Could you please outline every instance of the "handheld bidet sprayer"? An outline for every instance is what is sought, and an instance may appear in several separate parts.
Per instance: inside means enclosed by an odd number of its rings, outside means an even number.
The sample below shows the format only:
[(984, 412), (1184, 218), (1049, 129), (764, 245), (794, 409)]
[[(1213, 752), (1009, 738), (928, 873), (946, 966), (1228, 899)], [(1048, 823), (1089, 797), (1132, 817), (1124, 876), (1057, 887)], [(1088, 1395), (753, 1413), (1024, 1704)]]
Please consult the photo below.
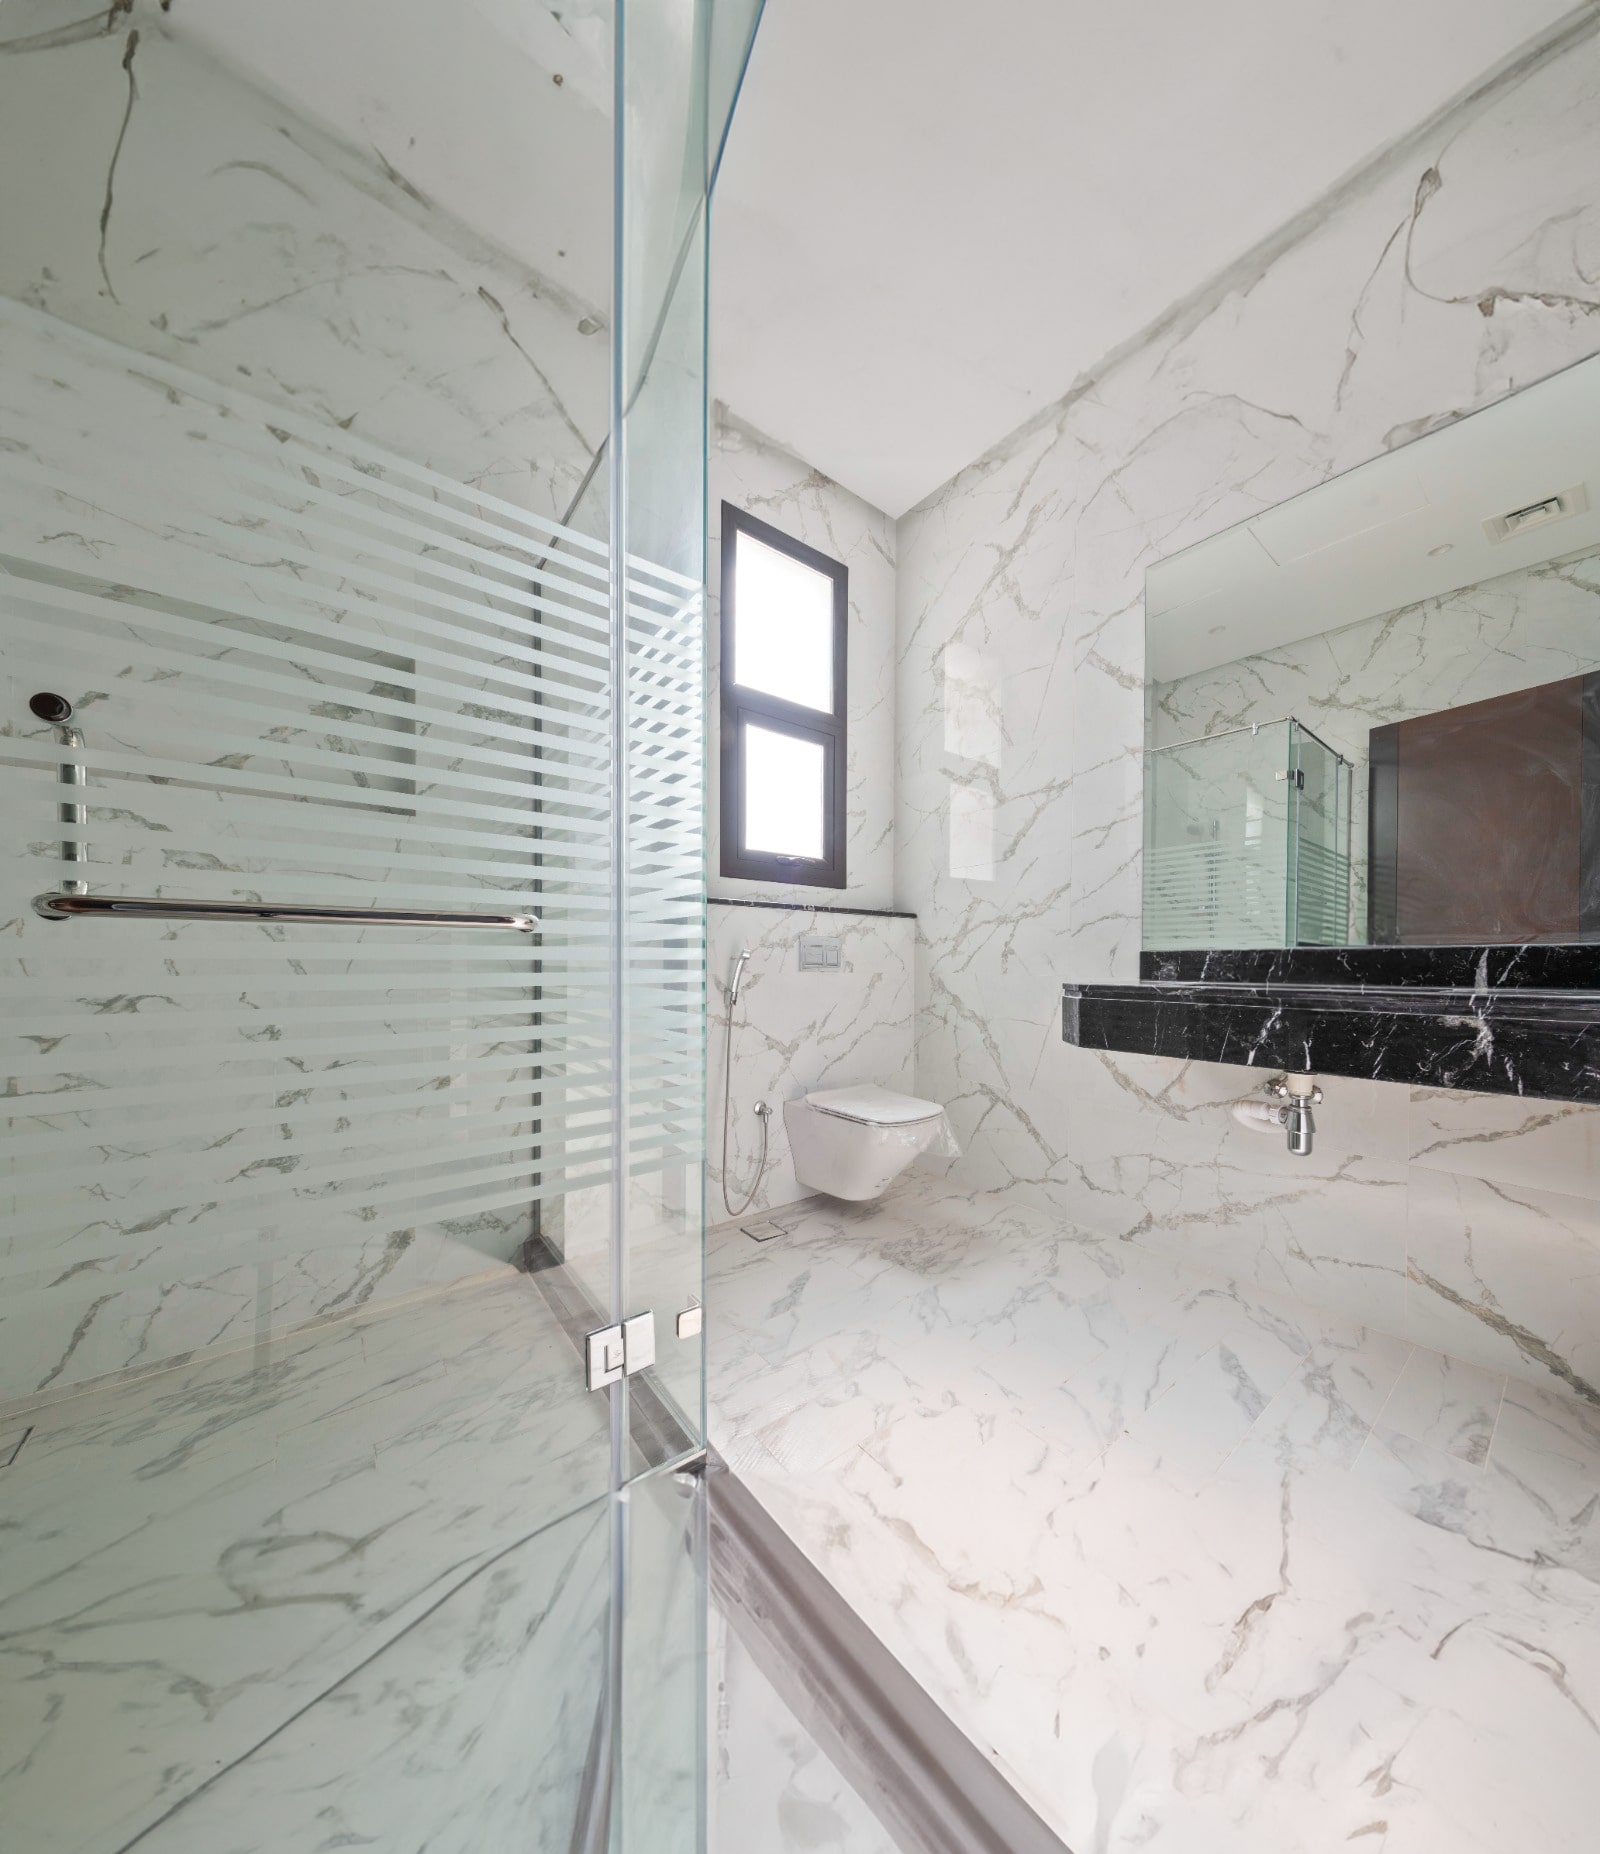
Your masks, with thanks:
[(769, 1143), (768, 1125), (771, 1109), (765, 1101), (757, 1101), (755, 1109), (761, 1124), (761, 1153), (754, 1179), (742, 1203), (735, 1207), (730, 1189), (728, 1174), (730, 1112), (734, 1017), (741, 993), (744, 968), (752, 957), (752, 951), (746, 944), (736, 956), (729, 986), (723, 1062), (724, 1080), (724, 1100), (722, 1130), (722, 1169), (721, 1186), (724, 1203), (730, 1216), (741, 1216), (752, 1204), (767, 1166)]

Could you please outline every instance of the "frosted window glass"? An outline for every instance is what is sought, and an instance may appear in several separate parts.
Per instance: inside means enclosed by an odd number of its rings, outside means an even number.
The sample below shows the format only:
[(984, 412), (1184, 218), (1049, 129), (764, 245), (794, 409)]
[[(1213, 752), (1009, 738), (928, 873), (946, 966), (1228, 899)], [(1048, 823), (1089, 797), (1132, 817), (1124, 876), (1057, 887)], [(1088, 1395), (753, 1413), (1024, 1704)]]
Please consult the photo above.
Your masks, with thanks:
[(820, 743), (794, 737), (754, 725), (745, 727), (744, 850), (819, 860), (823, 858), (824, 827), (824, 748)]
[(740, 531), (736, 534), (733, 679), (738, 687), (771, 695), (825, 713), (832, 713), (834, 701), (833, 631), (834, 589), (833, 579)]

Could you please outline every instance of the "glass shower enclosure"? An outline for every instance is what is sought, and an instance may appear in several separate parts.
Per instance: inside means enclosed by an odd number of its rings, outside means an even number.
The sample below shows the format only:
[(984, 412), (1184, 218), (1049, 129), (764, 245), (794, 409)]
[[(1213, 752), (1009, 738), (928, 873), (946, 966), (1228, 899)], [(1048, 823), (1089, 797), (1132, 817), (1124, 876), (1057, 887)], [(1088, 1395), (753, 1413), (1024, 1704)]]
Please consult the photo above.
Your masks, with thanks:
[(1351, 764), (1293, 717), (1151, 749), (1145, 759), (1143, 945), (1150, 950), (1347, 945), (1351, 936)]
[(0, 1815), (6, 1845), (38, 1854), (285, 1854), (329, 1848), (690, 1852), (703, 1843), (702, 1233), (704, 332), (707, 180), (755, 16), (700, 0), (237, 1), (11, 0), (0, 17), (0, 777), (5, 925), (0, 1270)]

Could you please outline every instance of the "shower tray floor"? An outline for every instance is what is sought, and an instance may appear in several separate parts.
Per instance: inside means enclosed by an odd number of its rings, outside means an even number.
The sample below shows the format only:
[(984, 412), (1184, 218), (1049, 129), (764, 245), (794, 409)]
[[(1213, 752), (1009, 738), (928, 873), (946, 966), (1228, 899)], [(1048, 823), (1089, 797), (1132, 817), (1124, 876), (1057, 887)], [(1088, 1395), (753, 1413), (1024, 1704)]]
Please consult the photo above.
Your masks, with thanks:
[(117, 1381), (6, 1418), (0, 1473), (0, 1812), (19, 1851), (70, 1854), (220, 1854), (333, 1846), (474, 1845), (566, 1848), (602, 1675), (609, 1564), (604, 1502), (610, 1467), (605, 1400), (586, 1393), (575, 1348), (531, 1278), (508, 1270), (262, 1344)]
[(1314, 1854), (1351, 1843), (1379, 1854), (1500, 1854), (1514, 1846), (1570, 1854), (1592, 1847), (1600, 1784), (1600, 1413), (1559, 1385), (1511, 1379), (1290, 1301), (1175, 1269), (1128, 1244), (1092, 1238), (1030, 1207), (920, 1179), (878, 1206), (807, 1205), (779, 1241), (756, 1245), (733, 1224), (712, 1233), (709, 1284), (711, 1438), (734, 1470), (871, 1628), (1079, 1854)]

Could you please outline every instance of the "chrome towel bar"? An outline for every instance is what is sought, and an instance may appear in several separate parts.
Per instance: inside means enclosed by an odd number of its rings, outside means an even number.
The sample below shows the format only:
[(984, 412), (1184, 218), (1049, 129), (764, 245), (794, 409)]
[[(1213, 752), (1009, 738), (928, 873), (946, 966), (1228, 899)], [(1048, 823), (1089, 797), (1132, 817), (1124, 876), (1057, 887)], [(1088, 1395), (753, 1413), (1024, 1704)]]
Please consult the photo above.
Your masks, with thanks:
[(174, 920), (281, 922), (365, 926), (405, 926), (457, 929), (498, 929), (530, 933), (538, 929), (538, 916), (527, 913), (480, 913), (199, 900), (187, 901), (70, 892), (62, 891), (37, 896), (32, 903), (36, 912), (48, 920), (62, 920), (91, 915), (115, 915)]
[[(174, 920), (308, 923), (312, 924), (506, 930), (531, 933), (538, 929), (538, 917), (530, 913), (483, 913), (200, 900), (185, 901), (87, 893), (87, 881), (67, 876), (60, 890), (34, 897), (33, 910), (45, 919), (57, 921), (83, 916), (127, 916)], [(81, 763), (67, 760), (58, 767), (58, 783), (72, 794), (59, 802), (58, 816), (67, 833), (61, 844), (61, 859), (68, 865), (86, 865), (84, 790), (88, 777)], [(29, 700), (30, 713), (55, 728), (58, 745), (81, 753), (84, 747), (83, 735), (74, 724), (74, 705), (69, 699), (51, 691), (39, 691)]]

